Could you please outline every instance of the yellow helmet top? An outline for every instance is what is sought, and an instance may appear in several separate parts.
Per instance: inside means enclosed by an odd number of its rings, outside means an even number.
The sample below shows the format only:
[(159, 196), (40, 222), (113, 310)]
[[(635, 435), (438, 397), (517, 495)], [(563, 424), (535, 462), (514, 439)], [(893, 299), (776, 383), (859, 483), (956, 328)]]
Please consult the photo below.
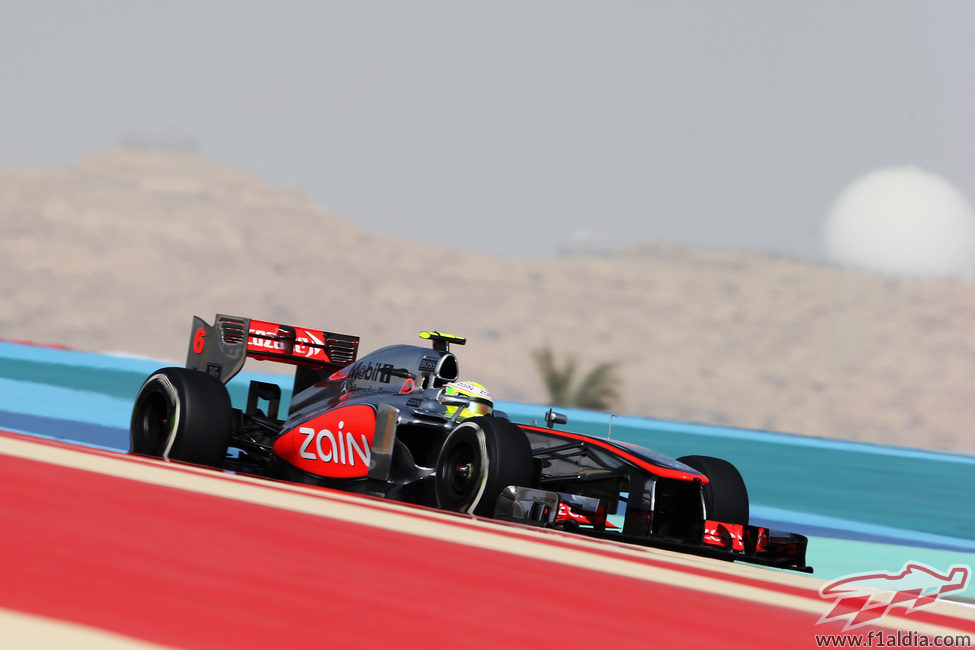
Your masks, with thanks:
[[(469, 404), (461, 411), (457, 418), (462, 419), (478, 416), (490, 415), (493, 410), (493, 400), (490, 394), (482, 384), (472, 381), (455, 381), (446, 385), (444, 389), (444, 395), (448, 396), (465, 398), (470, 400)], [(453, 417), (459, 406), (446, 406), (447, 417)]]

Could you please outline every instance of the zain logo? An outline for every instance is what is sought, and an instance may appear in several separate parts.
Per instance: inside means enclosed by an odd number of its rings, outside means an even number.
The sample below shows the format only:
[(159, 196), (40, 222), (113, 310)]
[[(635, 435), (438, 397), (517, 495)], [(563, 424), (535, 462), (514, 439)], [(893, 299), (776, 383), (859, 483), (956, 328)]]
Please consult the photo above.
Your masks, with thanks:
[(356, 466), (356, 455), (364, 466), (368, 468), (371, 456), (371, 452), (368, 441), (365, 435), (361, 434), (361, 446), (350, 431), (342, 431), (345, 422), (339, 422), (337, 435), (327, 429), (317, 431), (312, 427), (299, 427), (299, 433), (306, 437), (300, 448), (299, 454), (303, 459), (312, 460), (318, 460), (327, 463)]

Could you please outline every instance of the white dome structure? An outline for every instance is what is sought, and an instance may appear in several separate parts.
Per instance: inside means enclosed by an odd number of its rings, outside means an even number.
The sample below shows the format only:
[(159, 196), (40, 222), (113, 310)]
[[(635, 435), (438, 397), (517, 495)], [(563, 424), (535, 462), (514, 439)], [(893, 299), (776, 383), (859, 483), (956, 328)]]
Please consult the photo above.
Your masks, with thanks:
[(972, 277), (975, 270), (975, 214), (963, 195), (943, 178), (914, 167), (879, 169), (860, 178), (841, 193), (828, 218), (825, 235), (828, 256), (834, 263), (873, 271), (921, 277)]

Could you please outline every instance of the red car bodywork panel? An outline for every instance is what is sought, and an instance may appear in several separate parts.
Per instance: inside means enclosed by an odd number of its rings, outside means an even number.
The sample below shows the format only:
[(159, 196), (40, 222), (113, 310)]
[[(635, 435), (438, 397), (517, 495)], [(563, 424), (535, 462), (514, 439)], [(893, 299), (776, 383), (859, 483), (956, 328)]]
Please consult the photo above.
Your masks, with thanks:
[(319, 415), (286, 432), (274, 442), (273, 449), (279, 457), (302, 470), (318, 476), (333, 478), (352, 478), (365, 477), (368, 472), (376, 421), (375, 410), (371, 406), (359, 404), (339, 408)]

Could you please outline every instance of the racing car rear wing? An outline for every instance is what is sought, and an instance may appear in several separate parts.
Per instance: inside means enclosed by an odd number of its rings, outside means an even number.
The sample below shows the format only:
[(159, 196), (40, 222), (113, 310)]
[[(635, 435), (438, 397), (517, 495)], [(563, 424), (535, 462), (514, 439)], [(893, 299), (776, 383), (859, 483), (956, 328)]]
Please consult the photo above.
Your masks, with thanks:
[(275, 361), (317, 371), (322, 370), (332, 371), (352, 363), (357, 356), (359, 337), (239, 317), (217, 314), (213, 326), (194, 315), (187, 357), (186, 367), (206, 372), (226, 383), (241, 370), (247, 357), (259, 360)]

